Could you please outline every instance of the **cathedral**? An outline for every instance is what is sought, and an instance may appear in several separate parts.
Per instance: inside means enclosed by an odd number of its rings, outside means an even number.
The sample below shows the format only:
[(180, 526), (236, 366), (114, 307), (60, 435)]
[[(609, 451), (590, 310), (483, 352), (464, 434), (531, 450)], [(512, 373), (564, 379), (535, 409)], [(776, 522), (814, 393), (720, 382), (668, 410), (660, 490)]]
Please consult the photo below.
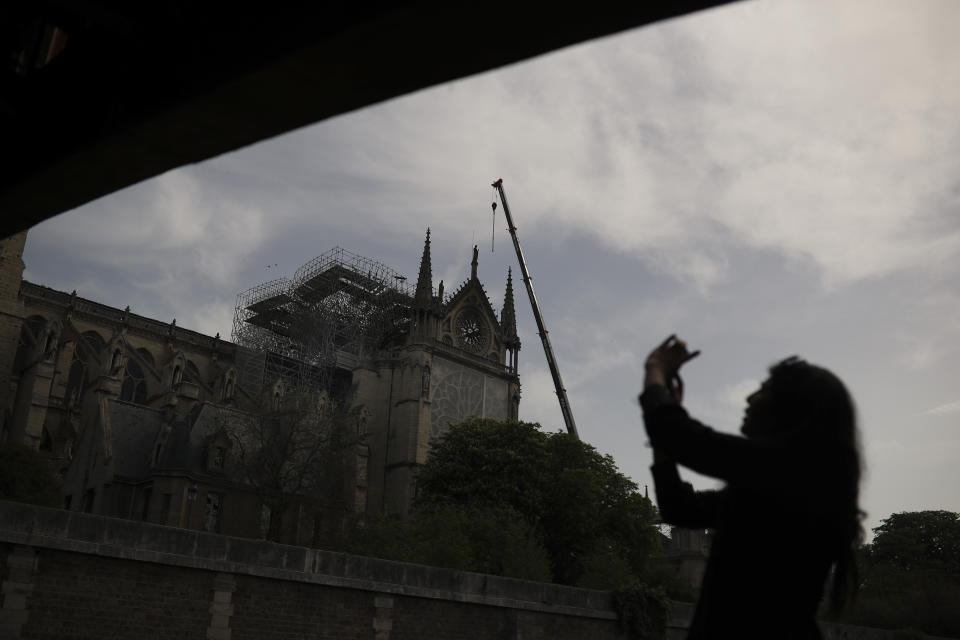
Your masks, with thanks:
[[(517, 419), (520, 391), (516, 360), (520, 349), (510, 273), (500, 314), (496, 313), (478, 277), (477, 251), (474, 247), (469, 276), (451, 295), (433, 284), (428, 229), (415, 287), (383, 264), (337, 248), (302, 266), (292, 279), (273, 280), (238, 296), (231, 341), (109, 306), (23, 280), (25, 231), (1, 241), (0, 257), (0, 440), (28, 444), (51, 460), (63, 479), (63, 505), (67, 509), (239, 536), (264, 537), (291, 544), (314, 545), (351, 518), (365, 514), (404, 517), (415, 497), (417, 470), (428, 455), (430, 442), (451, 425), (470, 417)], [(237, 436), (239, 425), (259, 424), (266, 412), (301, 403), (304, 397), (317, 399), (313, 406), (345, 405), (349, 410), (337, 424), (337, 446), (324, 460), (324, 489), (308, 497), (294, 490), (281, 502), (266, 500), (243, 461), (255, 458), (253, 449)], [(312, 431), (332, 428), (316, 422)]]

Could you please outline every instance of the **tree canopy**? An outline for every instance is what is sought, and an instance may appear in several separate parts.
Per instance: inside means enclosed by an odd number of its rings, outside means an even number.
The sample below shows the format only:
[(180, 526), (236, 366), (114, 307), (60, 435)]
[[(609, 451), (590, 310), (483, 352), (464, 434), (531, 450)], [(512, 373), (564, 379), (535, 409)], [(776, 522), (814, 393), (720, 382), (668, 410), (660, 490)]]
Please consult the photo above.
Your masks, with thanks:
[(868, 561), (872, 564), (885, 563), (907, 571), (931, 571), (949, 576), (960, 583), (960, 514), (942, 510), (896, 513), (882, 521), (881, 525), (873, 529), (875, 536), (872, 543), (866, 547)]
[(885, 519), (875, 528), (873, 541), (862, 548), (859, 555), (860, 573), (860, 591), (854, 604), (840, 619), (846, 622), (884, 628), (910, 628), (932, 634), (954, 637), (960, 636), (960, 611), (956, 606), (960, 599), (960, 514), (939, 510), (896, 513)]
[(656, 511), (650, 501), (638, 493), (636, 485), (618, 470), (611, 456), (599, 454), (595, 448), (564, 433), (545, 433), (534, 423), (472, 419), (455, 426), (432, 443), (430, 454), (418, 477), (418, 494), (414, 511), (421, 516), (451, 511), (498, 513), (498, 519), (520, 524), (528, 540), (542, 544), (554, 582), (599, 588), (616, 588), (636, 580), (647, 572), (649, 557), (657, 551), (658, 538), (652, 523)]
[(30, 503), (50, 507), (61, 507), (63, 503), (60, 490), (60, 484), (49, 462), (40, 453), (25, 445), (16, 443), (5, 443), (0, 448), (0, 499)]

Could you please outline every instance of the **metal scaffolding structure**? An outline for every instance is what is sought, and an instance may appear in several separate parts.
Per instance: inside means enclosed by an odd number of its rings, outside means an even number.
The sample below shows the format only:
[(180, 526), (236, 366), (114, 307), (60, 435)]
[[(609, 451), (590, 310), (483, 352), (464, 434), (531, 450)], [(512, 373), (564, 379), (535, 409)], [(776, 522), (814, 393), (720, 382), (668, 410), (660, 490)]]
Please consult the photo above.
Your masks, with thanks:
[(412, 294), (405, 278), (384, 264), (337, 247), (302, 265), (295, 273), (293, 279), (281, 278), (269, 281), (238, 294), (231, 339), (244, 350), (243, 357), (238, 359), (240, 385), (252, 390), (279, 378), (289, 387), (300, 389), (324, 389), (330, 386), (336, 367), (351, 368), (398, 337), (406, 333)]

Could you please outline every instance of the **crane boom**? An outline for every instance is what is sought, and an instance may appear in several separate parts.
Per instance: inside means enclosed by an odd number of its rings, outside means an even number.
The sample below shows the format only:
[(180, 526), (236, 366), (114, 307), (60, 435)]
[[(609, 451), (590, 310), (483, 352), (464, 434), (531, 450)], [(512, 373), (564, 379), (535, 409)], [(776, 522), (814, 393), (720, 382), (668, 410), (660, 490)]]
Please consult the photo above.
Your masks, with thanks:
[(498, 192), (508, 224), (508, 228), (516, 251), (523, 279), (531, 304), (539, 335), (541, 339), (550, 372), (552, 377), (562, 413), (568, 433), (579, 440), (576, 426), (549, 337), (549, 333), (545, 327), (541, 312), (517, 235), (503, 187), (503, 180), (499, 179), (491, 184)]

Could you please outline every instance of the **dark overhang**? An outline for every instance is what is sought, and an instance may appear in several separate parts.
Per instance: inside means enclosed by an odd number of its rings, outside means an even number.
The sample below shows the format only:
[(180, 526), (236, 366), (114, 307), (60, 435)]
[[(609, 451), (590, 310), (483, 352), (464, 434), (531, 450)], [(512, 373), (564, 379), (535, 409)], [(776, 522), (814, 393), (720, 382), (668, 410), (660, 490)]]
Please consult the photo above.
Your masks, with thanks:
[(257, 6), (222, 2), (132, 2), (128, 0), (21, 2), (0, 11), (0, 46), (5, 56), (0, 73), (0, 137), (3, 161), (0, 177), (0, 238), (124, 187), (182, 165), (194, 163), (321, 120), (429, 86), (512, 63), (562, 47), (719, 4), (729, 0), (546, 2), (504, 2), (466, 3), (437, 1), (270, 3)]

